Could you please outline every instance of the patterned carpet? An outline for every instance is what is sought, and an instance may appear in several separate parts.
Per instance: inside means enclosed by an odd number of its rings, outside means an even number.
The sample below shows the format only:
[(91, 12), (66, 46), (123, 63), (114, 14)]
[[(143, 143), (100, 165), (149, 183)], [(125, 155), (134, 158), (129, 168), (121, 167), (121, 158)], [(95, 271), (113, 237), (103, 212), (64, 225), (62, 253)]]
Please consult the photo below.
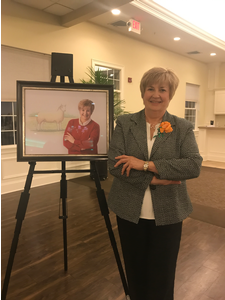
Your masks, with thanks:
[[(219, 226), (225, 228), (225, 169), (206, 167), (202, 166), (199, 178), (188, 180), (187, 183), (188, 192), (190, 196), (193, 206), (194, 210), (190, 217), (196, 219)], [(88, 176), (84, 176), (70, 180), (72, 181), (95, 189), (95, 182)], [(106, 196), (109, 191), (113, 180), (113, 177), (108, 173), (108, 177), (105, 181), (101, 181), (101, 187), (105, 190)]]
[(187, 182), (188, 191), (191, 199), (193, 203), (195, 203), (215, 208), (222, 210), (225, 210), (225, 169), (221, 169), (208, 167), (202, 167), (200, 175), (198, 178), (189, 180)]

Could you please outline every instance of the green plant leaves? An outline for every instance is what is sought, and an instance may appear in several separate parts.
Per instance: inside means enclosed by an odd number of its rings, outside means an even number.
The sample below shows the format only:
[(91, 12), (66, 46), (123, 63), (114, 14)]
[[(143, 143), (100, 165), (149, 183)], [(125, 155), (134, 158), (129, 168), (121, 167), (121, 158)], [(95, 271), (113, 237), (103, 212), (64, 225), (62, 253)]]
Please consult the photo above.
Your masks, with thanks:
[[(82, 83), (87, 84), (102, 84), (104, 85), (113, 84), (113, 80), (109, 79), (105, 73), (101, 70), (96, 70), (92, 67), (87, 67), (87, 72), (85, 73), (88, 77), (88, 80), (82, 79), (81, 80)], [(120, 99), (120, 93), (116, 92), (114, 92), (114, 122), (120, 115), (124, 114), (128, 114), (129, 112), (125, 110), (124, 106), (126, 102), (125, 101), (125, 100)]]

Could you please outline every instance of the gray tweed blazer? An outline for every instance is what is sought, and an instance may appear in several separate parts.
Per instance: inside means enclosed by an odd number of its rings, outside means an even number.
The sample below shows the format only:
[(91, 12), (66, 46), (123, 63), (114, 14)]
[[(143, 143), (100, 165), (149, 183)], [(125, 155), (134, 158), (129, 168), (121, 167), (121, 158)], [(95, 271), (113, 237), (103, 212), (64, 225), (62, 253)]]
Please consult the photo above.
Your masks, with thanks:
[(129, 176), (121, 175), (122, 165), (116, 168), (114, 166), (116, 162), (115, 157), (121, 155), (133, 156), (145, 161), (149, 160), (154, 162), (159, 174), (157, 175), (159, 179), (176, 180), (181, 180), (181, 185), (154, 186), (150, 186), (156, 225), (165, 225), (177, 223), (185, 219), (192, 211), (192, 206), (187, 192), (186, 183), (187, 179), (195, 178), (199, 176), (202, 161), (195, 138), (192, 124), (186, 120), (170, 114), (166, 112), (163, 117), (163, 121), (167, 121), (171, 123), (173, 130), (171, 133), (164, 133), (163, 137), (161, 136), (156, 137), (150, 156), (148, 158), (146, 123), (144, 110), (137, 113), (120, 116), (117, 121), (117, 124), (111, 140), (108, 156), (109, 160), (109, 168), (110, 172), (114, 177), (113, 183), (108, 198), (108, 206), (119, 217), (132, 222), (138, 223), (145, 191), (155, 174), (148, 171), (140, 171), (132, 169)]

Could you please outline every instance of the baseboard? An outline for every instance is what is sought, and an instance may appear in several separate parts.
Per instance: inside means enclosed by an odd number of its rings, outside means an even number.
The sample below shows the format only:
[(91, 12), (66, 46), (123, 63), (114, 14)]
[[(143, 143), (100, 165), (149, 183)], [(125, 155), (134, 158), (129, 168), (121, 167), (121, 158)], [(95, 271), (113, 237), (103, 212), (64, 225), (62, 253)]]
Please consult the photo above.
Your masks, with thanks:
[(194, 203), (192, 203), (193, 205), (193, 211), (191, 215), (189, 216), (194, 219), (195, 219), (221, 227), (225, 228), (225, 210), (221, 210), (216, 208), (206, 206)]

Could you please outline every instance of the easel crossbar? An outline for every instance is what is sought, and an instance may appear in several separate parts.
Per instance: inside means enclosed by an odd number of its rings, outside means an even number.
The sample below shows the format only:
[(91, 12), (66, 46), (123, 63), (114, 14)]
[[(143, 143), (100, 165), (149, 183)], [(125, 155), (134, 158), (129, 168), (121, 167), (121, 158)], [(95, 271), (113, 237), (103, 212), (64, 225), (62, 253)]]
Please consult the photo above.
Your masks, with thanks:
[(90, 169), (86, 169), (84, 170), (46, 170), (34, 171), (34, 174), (38, 174), (51, 173), (88, 173), (92, 170)]

